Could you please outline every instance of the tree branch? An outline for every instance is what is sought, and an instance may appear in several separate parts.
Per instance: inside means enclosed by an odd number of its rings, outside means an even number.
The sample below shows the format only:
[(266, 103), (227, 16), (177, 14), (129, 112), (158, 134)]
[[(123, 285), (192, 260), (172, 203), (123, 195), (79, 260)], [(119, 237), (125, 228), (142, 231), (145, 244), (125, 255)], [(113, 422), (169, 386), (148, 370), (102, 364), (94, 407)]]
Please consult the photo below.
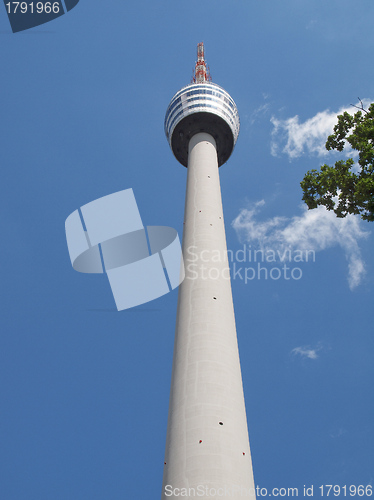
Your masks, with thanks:
[(356, 108), (360, 110), (366, 112), (364, 113), (368, 113), (368, 110), (365, 109), (363, 105), (362, 101), (358, 96), (358, 100), (360, 101), (361, 106), (357, 106), (352, 104), (350, 104), (351, 106)]

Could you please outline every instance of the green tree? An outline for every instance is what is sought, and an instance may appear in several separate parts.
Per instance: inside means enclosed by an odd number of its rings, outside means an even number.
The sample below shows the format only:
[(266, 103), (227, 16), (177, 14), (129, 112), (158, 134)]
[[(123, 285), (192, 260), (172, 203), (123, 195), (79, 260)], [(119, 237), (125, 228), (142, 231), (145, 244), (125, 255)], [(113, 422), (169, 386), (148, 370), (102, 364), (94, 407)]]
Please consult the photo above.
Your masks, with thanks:
[(338, 122), (334, 128), (334, 133), (328, 137), (326, 144), (326, 150), (336, 150), (341, 152), (348, 143), (353, 150), (358, 151), (358, 168), (352, 169), (355, 163), (352, 158), (337, 161), (334, 166), (324, 164), (319, 171), (311, 170), (307, 172), (301, 184), (303, 192), (303, 199), (310, 210), (320, 205), (324, 205), (329, 210), (333, 210), (337, 216), (342, 218), (349, 214), (360, 214), (362, 219), (374, 222), (374, 103), (365, 111), (361, 101), (360, 110), (353, 115), (346, 112), (338, 116)]

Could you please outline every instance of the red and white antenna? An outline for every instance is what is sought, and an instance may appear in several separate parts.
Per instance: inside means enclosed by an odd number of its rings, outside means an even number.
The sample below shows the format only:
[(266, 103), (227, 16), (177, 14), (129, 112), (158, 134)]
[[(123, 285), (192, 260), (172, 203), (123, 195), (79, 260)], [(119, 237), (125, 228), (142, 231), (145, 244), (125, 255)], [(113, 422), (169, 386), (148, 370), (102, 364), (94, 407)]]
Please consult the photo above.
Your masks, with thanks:
[(212, 79), (210, 75), (209, 67), (206, 64), (204, 56), (204, 46), (203, 42), (197, 44), (197, 60), (194, 71), (192, 81), (194, 83), (201, 83), (210, 82)]

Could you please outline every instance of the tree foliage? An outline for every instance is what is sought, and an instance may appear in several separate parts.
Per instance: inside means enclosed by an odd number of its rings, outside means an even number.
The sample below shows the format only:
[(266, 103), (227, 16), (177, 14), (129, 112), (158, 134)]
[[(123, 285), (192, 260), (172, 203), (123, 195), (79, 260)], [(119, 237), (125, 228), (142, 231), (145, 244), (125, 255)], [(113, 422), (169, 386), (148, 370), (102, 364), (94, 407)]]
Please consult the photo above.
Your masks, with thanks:
[(334, 128), (334, 133), (328, 137), (326, 144), (326, 150), (333, 150), (342, 151), (348, 143), (354, 151), (358, 151), (358, 166), (353, 167), (355, 163), (352, 158), (337, 161), (334, 166), (324, 164), (319, 171), (315, 170), (308, 171), (301, 183), (303, 198), (309, 209), (315, 208), (319, 205), (323, 205), (329, 210), (333, 210), (337, 216), (342, 218), (349, 214), (360, 214), (362, 219), (374, 222), (374, 102), (366, 111), (361, 103), (361, 109), (353, 115), (346, 112), (338, 116), (338, 122)]

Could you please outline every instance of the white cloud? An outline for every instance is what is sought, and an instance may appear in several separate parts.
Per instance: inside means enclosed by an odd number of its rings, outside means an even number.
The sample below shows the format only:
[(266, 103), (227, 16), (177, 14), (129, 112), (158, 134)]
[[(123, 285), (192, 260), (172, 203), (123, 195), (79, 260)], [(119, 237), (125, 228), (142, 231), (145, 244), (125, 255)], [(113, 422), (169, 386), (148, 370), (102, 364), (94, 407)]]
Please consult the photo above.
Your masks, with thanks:
[[(328, 136), (332, 134), (334, 125), (337, 123), (337, 115), (347, 111), (351, 114), (358, 111), (350, 105), (342, 108), (337, 112), (326, 110), (318, 113), (300, 124), (298, 115), (282, 120), (272, 116), (271, 121), (274, 127), (272, 132), (271, 153), (273, 156), (277, 156), (279, 152), (287, 154), (291, 160), (299, 157), (305, 153), (316, 154), (323, 157), (329, 153), (325, 148), (325, 144)], [(372, 101), (369, 99), (363, 99), (362, 102), (366, 109)], [(352, 151), (347, 150), (349, 155), (352, 156)]]
[(310, 211), (303, 205), (301, 215), (289, 218), (283, 217), (273, 217), (263, 221), (256, 220), (261, 207), (266, 203), (262, 199), (250, 209), (242, 209), (232, 224), (240, 240), (261, 248), (284, 252), (285, 249), (318, 252), (336, 246), (340, 247), (344, 251), (348, 264), (348, 282), (351, 290), (358, 286), (365, 274), (365, 265), (360, 253), (359, 240), (368, 236), (369, 232), (362, 230), (359, 216), (349, 215), (344, 218), (337, 218), (334, 212), (326, 210), (324, 205)]
[(257, 121), (259, 116), (261, 116), (265, 114), (269, 111), (270, 105), (270, 103), (268, 102), (264, 104), (255, 109), (251, 114), (249, 120), (250, 125), (252, 125)]
[(314, 347), (314, 349), (309, 346), (307, 346), (297, 347), (291, 350), (291, 354), (295, 355), (299, 355), (304, 358), (315, 359), (319, 358), (318, 357), (318, 352), (322, 350), (322, 347), (319, 343), (315, 349)]
[(330, 437), (335, 439), (340, 437), (347, 433), (347, 430), (342, 427), (338, 427), (340, 428), (336, 428), (331, 431), (330, 432)]

